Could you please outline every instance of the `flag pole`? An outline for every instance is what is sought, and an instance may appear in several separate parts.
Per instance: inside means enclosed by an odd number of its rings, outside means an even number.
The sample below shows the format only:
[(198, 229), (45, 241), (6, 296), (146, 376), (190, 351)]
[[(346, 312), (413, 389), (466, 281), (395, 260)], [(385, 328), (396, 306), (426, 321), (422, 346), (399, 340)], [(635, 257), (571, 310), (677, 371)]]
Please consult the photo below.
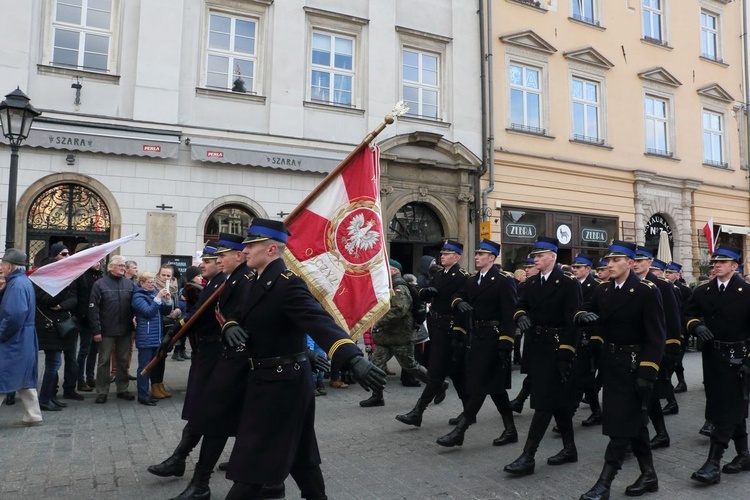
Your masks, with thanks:
[(298, 204), (284, 220), (284, 224), (289, 224), (298, 217), (308, 204), (312, 200), (332, 182), (357, 156), (364, 148), (369, 147), (370, 143), (390, 124), (394, 122), (395, 118), (408, 111), (403, 101), (398, 103), (391, 113), (386, 115), (381, 123), (363, 139), (363, 141), (338, 165), (312, 190), (302, 202)]

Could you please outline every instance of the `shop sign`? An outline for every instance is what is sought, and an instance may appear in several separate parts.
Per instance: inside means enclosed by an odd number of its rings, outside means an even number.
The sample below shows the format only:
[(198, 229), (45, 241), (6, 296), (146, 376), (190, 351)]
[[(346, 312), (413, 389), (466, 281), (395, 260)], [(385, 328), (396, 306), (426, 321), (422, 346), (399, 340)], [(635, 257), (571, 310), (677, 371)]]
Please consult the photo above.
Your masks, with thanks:
[(645, 233), (646, 237), (658, 237), (662, 231), (666, 231), (671, 241), (672, 235), (672, 230), (668, 222), (663, 216), (659, 214), (654, 214), (648, 221), (646, 225)]
[(535, 239), (537, 234), (536, 227), (530, 224), (507, 224), (505, 230), (505, 234), (510, 237), (529, 239)]
[(557, 228), (556, 235), (558, 240), (561, 245), (565, 245), (569, 244), (572, 238), (572, 230), (568, 225), (562, 224)]
[(606, 231), (601, 229), (597, 229), (583, 228), (582, 231), (581, 238), (583, 242), (606, 243), (608, 240), (608, 235)]

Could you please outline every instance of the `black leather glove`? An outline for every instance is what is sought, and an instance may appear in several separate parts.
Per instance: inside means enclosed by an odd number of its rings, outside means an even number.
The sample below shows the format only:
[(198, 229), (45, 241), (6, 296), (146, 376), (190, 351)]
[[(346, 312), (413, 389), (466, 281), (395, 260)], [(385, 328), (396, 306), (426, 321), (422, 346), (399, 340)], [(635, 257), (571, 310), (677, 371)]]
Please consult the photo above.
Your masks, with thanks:
[(428, 300), (435, 297), (440, 292), (434, 287), (425, 287), (419, 292), (419, 296), (425, 300)]
[(557, 366), (558, 372), (563, 383), (567, 383), (570, 377), (572, 363), (567, 360), (557, 359)]
[(241, 345), (246, 343), (248, 339), (248, 335), (239, 325), (233, 324), (225, 329), (222, 333), (224, 339), (227, 346), (232, 347), (237, 347)]
[(456, 305), (456, 309), (458, 312), (465, 313), (469, 312), (473, 310), (473, 308), (470, 304), (465, 301), (461, 301)]
[(532, 323), (530, 319), (527, 315), (523, 314), (517, 318), (516, 323), (518, 328), (522, 334), (527, 332), (532, 328)]
[(373, 390), (378, 391), (382, 391), (386, 382), (386, 373), (372, 363), (361, 356), (357, 356), (351, 363), (349, 367), (354, 376), (354, 379), (367, 391)]
[(503, 369), (507, 369), (511, 364), (511, 351), (504, 349), (498, 349), (498, 355), (501, 365)]
[(636, 380), (636, 389), (638, 394), (641, 399), (642, 403), (642, 409), (648, 409), (648, 403), (650, 399), (650, 395), (654, 385), (654, 381), (639, 377)]
[(331, 369), (330, 363), (324, 356), (320, 355), (312, 349), (307, 349), (307, 355), (308, 359), (311, 365), (312, 370), (316, 372), (326, 373), (330, 373)]
[(577, 323), (580, 325), (589, 325), (595, 323), (599, 320), (599, 316), (592, 312), (585, 312), (577, 317)]
[(698, 325), (692, 332), (700, 341), (705, 343), (714, 339), (713, 333), (704, 325)]

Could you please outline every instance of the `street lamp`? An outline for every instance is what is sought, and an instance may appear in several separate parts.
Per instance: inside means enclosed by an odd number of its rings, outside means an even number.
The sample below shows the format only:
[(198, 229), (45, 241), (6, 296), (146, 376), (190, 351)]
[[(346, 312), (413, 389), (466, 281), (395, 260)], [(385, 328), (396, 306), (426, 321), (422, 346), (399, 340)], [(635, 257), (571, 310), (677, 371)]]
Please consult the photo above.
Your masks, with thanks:
[(0, 123), (3, 135), (8, 139), (11, 149), (11, 157), (9, 179), (6, 236), (6, 250), (14, 248), (16, 199), (18, 168), (18, 153), (20, 145), (28, 136), (34, 117), (41, 115), (40, 111), (31, 106), (30, 100), (18, 87), (16, 90), (6, 95), (5, 100), (0, 103)]

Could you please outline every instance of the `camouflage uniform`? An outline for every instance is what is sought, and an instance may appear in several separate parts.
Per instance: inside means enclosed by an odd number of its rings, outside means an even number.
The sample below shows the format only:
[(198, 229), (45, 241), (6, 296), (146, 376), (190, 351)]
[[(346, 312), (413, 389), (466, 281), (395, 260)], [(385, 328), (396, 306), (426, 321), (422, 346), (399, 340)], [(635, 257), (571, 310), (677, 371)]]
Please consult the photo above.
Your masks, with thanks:
[(409, 289), (400, 275), (393, 275), (393, 282), (394, 293), (391, 299), (390, 310), (378, 322), (372, 331), (372, 339), (376, 347), (371, 361), (378, 367), (385, 371), (387, 362), (391, 357), (395, 356), (402, 369), (406, 371), (422, 382), (428, 382), (427, 370), (415, 360), (413, 344), (415, 334), (414, 323), (411, 311), (412, 301)]

